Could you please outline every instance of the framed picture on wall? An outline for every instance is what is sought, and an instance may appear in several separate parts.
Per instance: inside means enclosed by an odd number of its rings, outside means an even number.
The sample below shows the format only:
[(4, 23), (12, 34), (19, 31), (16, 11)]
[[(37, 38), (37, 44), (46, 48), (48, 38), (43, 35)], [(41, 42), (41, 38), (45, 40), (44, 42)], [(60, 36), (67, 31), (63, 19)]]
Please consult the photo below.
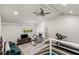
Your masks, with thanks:
[(24, 28), (23, 33), (29, 33), (34, 31), (31, 29), (25, 29)]

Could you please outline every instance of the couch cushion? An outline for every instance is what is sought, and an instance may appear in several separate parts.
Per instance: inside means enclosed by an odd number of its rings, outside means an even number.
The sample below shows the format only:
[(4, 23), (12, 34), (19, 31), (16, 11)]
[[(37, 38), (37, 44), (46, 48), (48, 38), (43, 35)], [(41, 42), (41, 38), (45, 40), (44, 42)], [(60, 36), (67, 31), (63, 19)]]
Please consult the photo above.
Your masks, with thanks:
[(12, 42), (9, 42), (11, 53), (14, 53), (17, 49), (16, 48), (16, 44)]
[(8, 53), (10, 53), (10, 47), (8, 42), (6, 42), (5, 49), (5, 54)]

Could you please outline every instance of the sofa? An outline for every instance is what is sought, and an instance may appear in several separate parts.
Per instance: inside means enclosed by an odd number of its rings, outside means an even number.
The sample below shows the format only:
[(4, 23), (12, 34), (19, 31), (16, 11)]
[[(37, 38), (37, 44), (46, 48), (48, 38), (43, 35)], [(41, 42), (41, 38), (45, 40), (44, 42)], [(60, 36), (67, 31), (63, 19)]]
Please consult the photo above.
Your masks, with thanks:
[(17, 46), (15, 43), (11, 42), (6, 42), (5, 45), (4, 50), (4, 54), (7, 55), (21, 55), (21, 51)]

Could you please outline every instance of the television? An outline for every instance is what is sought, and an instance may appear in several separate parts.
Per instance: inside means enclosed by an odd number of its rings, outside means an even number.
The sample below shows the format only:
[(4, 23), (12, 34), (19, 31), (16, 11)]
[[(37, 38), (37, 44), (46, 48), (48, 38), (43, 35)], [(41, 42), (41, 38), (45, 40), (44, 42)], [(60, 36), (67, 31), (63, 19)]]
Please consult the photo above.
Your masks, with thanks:
[(28, 34), (22, 34), (21, 37), (21, 39), (27, 38), (28, 36)]

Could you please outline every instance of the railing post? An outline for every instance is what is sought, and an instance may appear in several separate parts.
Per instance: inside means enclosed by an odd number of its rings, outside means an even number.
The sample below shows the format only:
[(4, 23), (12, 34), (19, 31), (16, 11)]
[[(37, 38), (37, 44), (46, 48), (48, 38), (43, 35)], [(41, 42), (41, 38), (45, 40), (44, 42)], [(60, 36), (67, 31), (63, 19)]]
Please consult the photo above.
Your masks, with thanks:
[(49, 39), (50, 45), (49, 49), (50, 47), (50, 55), (52, 55), (52, 41), (53, 40)]

